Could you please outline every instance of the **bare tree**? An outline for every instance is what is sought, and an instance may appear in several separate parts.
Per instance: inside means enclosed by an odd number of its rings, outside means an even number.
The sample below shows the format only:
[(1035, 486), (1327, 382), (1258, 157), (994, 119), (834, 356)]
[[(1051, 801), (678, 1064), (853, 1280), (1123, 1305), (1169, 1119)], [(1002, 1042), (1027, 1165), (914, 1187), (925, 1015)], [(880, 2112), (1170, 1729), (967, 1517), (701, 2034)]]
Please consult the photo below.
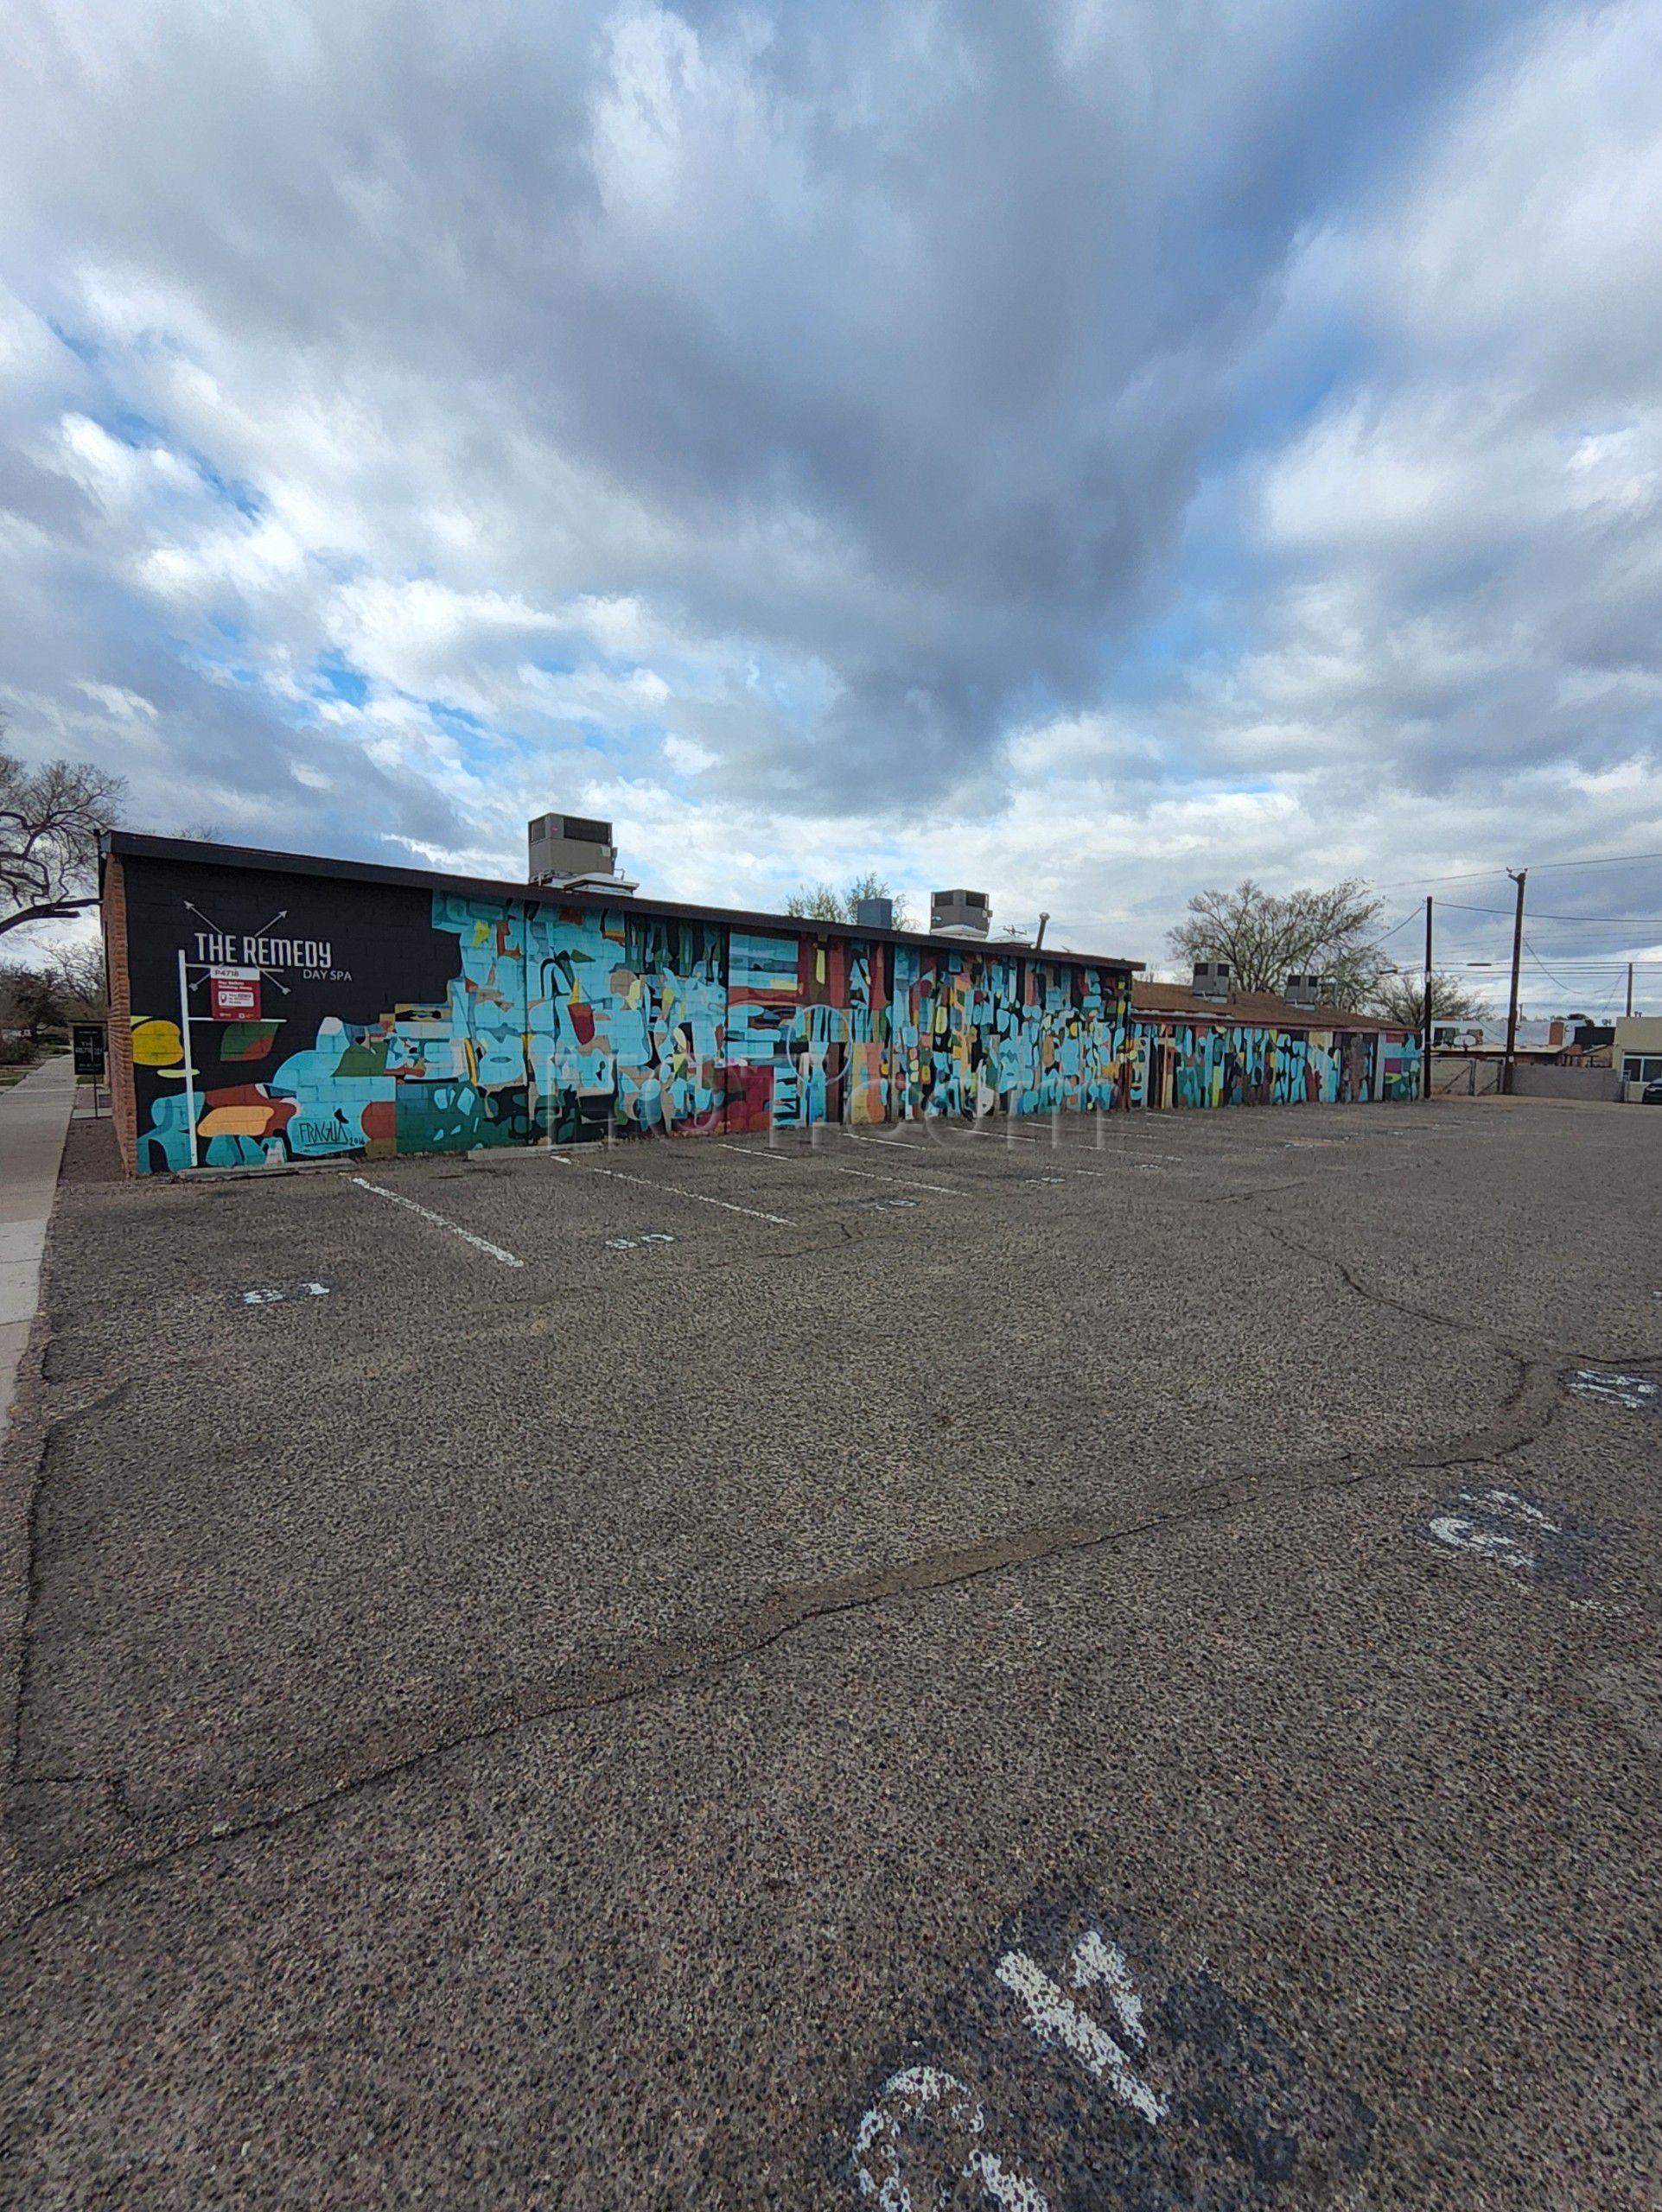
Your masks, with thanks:
[(1232, 891), (1210, 890), (1190, 898), (1187, 919), (1170, 932), (1168, 942), (1173, 956), (1182, 962), (1227, 962), (1233, 989), (1280, 993), (1292, 974), (1319, 974), (1328, 980), (1328, 1002), (1343, 1008), (1358, 1008), (1366, 1002), (1388, 964), (1371, 941), (1382, 906), (1360, 880), (1349, 879), (1330, 887), (1274, 894), (1248, 878)]
[(794, 918), (855, 923), (859, 902), (870, 899), (890, 899), (894, 905), (894, 927), (903, 931), (913, 926), (904, 896), (895, 893), (888, 882), (872, 871), (851, 880), (845, 892), (839, 893), (832, 885), (824, 882), (800, 887), (786, 900), (784, 912)]
[(34, 922), (67, 918), (97, 901), (98, 839), (118, 817), (126, 789), (124, 780), (92, 765), (60, 760), (32, 769), (0, 749), (0, 935)]
[(103, 945), (95, 938), (79, 940), (57, 946), (48, 955), (45, 968), (65, 1016), (69, 1021), (101, 1020), (107, 1009), (107, 984)]
[(18, 965), (0, 968), (0, 1019), (8, 1026), (25, 1031), (31, 1043), (37, 1041), (41, 1027), (60, 1026), (66, 1018), (54, 981), (42, 968)]
[[(1425, 985), (1423, 973), (1410, 971), (1386, 975), (1374, 986), (1370, 1009), (1394, 1025), (1418, 1035), (1424, 1027)], [(1434, 972), (1431, 978), (1431, 1020), (1479, 1022), (1489, 1017), (1493, 1010), (1480, 993), (1457, 976)]]

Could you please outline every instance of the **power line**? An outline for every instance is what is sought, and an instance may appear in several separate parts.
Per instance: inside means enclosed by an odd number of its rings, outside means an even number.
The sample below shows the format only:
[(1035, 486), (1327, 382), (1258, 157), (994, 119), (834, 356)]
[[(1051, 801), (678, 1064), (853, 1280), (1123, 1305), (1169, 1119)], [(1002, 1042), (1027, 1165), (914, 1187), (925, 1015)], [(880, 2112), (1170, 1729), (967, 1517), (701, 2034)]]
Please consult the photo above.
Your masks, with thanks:
[[(1581, 860), (1531, 863), (1531, 873), (1602, 865), (1609, 865), (1662, 860), (1662, 852), (1595, 855)], [(1384, 885), (1370, 885), (1369, 888), (1380, 892), (1454, 882), (1493, 880), (1509, 873), (1505, 868), (1433, 877), (1410, 879)]]
[(1566, 982), (1546, 966), (1528, 940), (1525, 938), (1523, 942), (1525, 949), (1541, 972), (1562, 989), (1573, 993), (1577, 987)]
[(1410, 922), (1417, 918), (1423, 912), (1422, 906), (1416, 904), (1400, 919), (1368, 944), (1357, 949), (1362, 950), (1376, 949), (1394, 935)]
[(1580, 860), (1533, 864), (1537, 872), (1577, 868), (1585, 866), (1621, 864), (1628, 862), (1662, 861), (1662, 853), (1651, 852), (1640, 854), (1622, 854), (1612, 855), (1593, 856)]
[[(1626, 925), (1662, 927), (1662, 916), (1635, 917), (1608, 916), (1571, 916), (1534, 913), (1531, 918), (1535, 921), (1550, 921), (1584, 926), (1599, 927)], [(1452, 901), (1440, 901), (1444, 911), (1497, 915), (1511, 919), (1512, 910), (1472, 906)]]

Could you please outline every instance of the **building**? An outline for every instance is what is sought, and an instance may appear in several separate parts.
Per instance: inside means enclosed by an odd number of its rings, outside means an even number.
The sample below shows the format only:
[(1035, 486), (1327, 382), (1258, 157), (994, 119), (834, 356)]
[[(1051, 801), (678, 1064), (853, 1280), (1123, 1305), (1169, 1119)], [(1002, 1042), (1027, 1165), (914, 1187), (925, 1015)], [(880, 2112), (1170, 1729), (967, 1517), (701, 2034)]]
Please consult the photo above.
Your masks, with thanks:
[(1373, 1021), (1271, 1001), (1181, 1009), (1164, 1000), (1133, 1004), (1134, 961), (987, 944), (971, 936), (809, 921), (636, 899), (607, 868), (514, 884), (114, 831), (104, 842), (102, 904), (111, 989), (110, 1067), (118, 1135), (130, 1172), (572, 1142), (613, 1135), (746, 1133), (840, 1122), (1187, 1105), (1412, 1096), (1418, 1084), (1414, 1041)]
[(1417, 1039), (1378, 1018), (1266, 993), (1232, 994), (1215, 968), (1196, 972), (1210, 987), (1206, 990), (1138, 979), (1132, 985), (1133, 1023), (1146, 1043), (1147, 1072), (1139, 1102), (1162, 1108), (1248, 1103), (1340, 1103), (1409, 1099), (1419, 1095), (1421, 1058)]
[[(1475, 1020), (1437, 1020), (1433, 1023), (1433, 1051), (1441, 1055), (1459, 1055), (1484, 1058), (1506, 1056), (1507, 1021), (1504, 1014)], [(1514, 1058), (1526, 1055), (1538, 1061), (1552, 1061), (1574, 1046), (1567, 1022), (1560, 1017), (1547, 1019), (1519, 1019), (1512, 1048)]]
[(1614, 1021), (1611, 1048), (1611, 1065), (1630, 1097), (1637, 1095), (1637, 1087), (1662, 1077), (1662, 1015), (1626, 1015)]

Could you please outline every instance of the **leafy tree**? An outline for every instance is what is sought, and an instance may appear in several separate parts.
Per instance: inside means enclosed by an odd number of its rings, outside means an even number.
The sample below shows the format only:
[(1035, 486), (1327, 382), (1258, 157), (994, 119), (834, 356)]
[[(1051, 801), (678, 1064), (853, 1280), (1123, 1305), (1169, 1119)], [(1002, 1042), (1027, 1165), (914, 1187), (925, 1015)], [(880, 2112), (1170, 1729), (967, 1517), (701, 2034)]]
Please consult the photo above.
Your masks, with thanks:
[(794, 918), (854, 924), (859, 902), (867, 899), (887, 898), (894, 901), (894, 926), (903, 931), (913, 926), (904, 896), (895, 893), (888, 881), (872, 871), (853, 880), (843, 893), (826, 882), (800, 887), (786, 900), (784, 912)]
[(823, 882), (803, 887), (785, 899), (784, 913), (793, 918), (839, 921), (845, 919), (843, 898), (831, 884)]
[(125, 791), (124, 780), (88, 764), (60, 760), (32, 769), (0, 748), (0, 935), (33, 922), (66, 918), (96, 902), (98, 846), (100, 835), (118, 817)]
[[(1423, 971), (1387, 974), (1375, 985), (1369, 1009), (1396, 1026), (1417, 1033), (1422, 1033), (1424, 1020), (1425, 982)], [(1493, 1008), (1479, 992), (1457, 976), (1434, 971), (1431, 979), (1430, 1003), (1432, 1021), (1480, 1022), (1492, 1016)]]
[(1371, 940), (1383, 906), (1360, 880), (1348, 879), (1331, 887), (1275, 894), (1248, 878), (1232, 891), (1209, 890), (1190, 897), (1186, 919), (1170, 932), (1168, 942), (1174, 957), (1184, 963), (1227, 962), (1232, 990), (1282, 992), (1290, 974), (1319, 974), (1328, 980), (1328, 1002), (1350, 1010), (1366, 1004), (1389, 965)]

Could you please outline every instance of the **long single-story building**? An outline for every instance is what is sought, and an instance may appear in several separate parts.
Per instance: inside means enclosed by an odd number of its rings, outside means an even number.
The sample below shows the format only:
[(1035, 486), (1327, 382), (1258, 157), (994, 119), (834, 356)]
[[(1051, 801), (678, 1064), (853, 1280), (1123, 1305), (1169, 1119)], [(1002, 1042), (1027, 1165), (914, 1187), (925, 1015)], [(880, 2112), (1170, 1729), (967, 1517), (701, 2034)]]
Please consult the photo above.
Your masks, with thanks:
[(1270, 1000), (1201, 1001), (1164, 986), (1133, 985), (1140, 963), (971, 938), (674, 904), (581, 885), (502, 882), (117, 831), (105, 838), (100, 885), (111, 997), (109, 1063), (118, 1137), (130, 1173), (580, 1141), (616, 1135), (758, 1132), (831, 1121), (865, 1125), (916, 1117), (1412, 1097), (1419, 1082), (1415, 1040), (1368, 1017)]

